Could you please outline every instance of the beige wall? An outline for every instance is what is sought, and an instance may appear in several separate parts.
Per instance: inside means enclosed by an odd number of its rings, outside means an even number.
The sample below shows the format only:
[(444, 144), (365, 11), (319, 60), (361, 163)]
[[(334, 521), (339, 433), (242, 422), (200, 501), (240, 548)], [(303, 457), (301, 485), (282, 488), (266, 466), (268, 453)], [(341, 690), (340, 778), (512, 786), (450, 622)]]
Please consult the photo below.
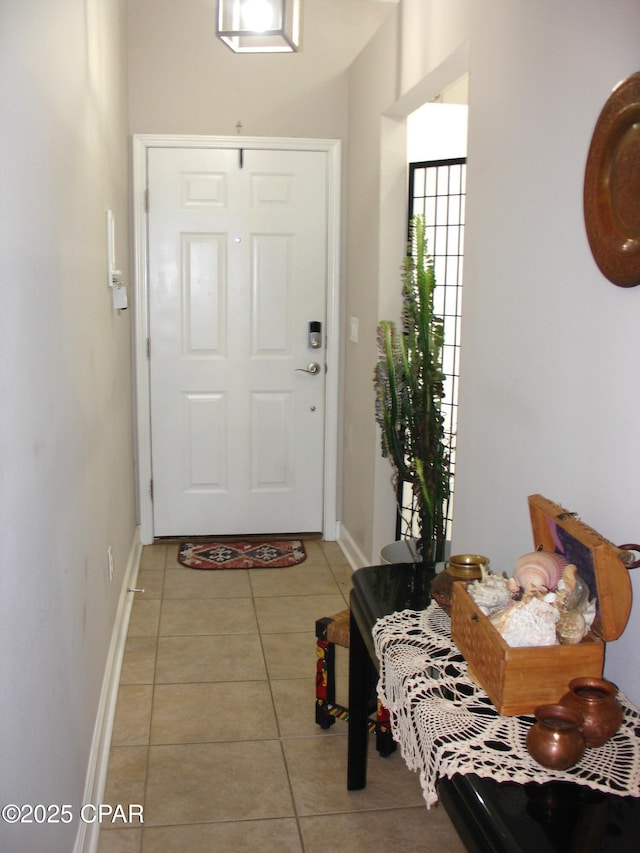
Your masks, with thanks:
[[(387, 115), (400, 115), (436, 82), (440, 85), (450, 57), (467, 55), (470, 77), (467, 216), (454, 549), (489, 554), (496, 569), (510, 571), (517, 556), (532, 547), (526, 496), (537, 491), (581, 513), (582, 518), (615, 542), (629, 541), (638, 523), (640, 451), (636, 439), (640, 402), (633, 395), (639, 353), (634, 327), (640, 302), (640, 288), (620, 289), (605, 280), (592, 259), (583, 225), (582, 190), (585, 161), (595, 121), (613, 85), (638, 69), (637, 33), (640, 26), (640, 8), (634, 0), (619, 0), (605, 6), (596, 0), (469, 2), (403, 0), (400, 41), (390, 23), (356, 61), (350, 74), (350, 120), (349, 139), (367, 140), (373, 149), (351, 166), (348, 176), (347, 306), (361, 316), (360, 343), (346, 348), (345, 385), (345, 447), (343, 524), (346, 536), (368, 559), (377, 559), (382, 519), (379, 511), (389, 475), (375, 460), (377, 440), (371, 426), (373, 407), (371, 380), (376, 320), (390, 312), (389, 293), (397, 293), (400, 250), (397, 228), (390, 225), (390, 208), (401, 218), (404, 209), (391, 189), (401, 167), (397, 146), (389, 147)], [(622, 639), (608, 645), (606, 673), (638, 703), (640, 696), (638, 653), (640, 610), (636, 607)], [(384, 104), (395, 86), (395, 103)], [(636, 593), (640, 578), (631, 574)]]
[(216, 2), (198, 0), (129, 0), (130, 127), (134, 133), (157, 133), (234, 135), (239, 121), (245, 136), (274, 136), (344, 138), (348, 111), (346, 68), (380, 23), (393, 10), (388, 4), (361, 0), (310, 0), (304, 4), (302, 50), (298, 54), (236, 55), (214, 36)]
[[(83, 799), (107, 658), (120, 592), (135, 532), (132, 438), (130, 314), (114, 312), (107, 283), (106, 209), (115, 212), (119, 264), (128, 271), (128, 215), (125, 0), (4, 0), (0, 6), (0, 157), (2, 172), (0, 247), (1, 268), (0, 451), (0, 680), (3, 696), (0, 706), (1, 802), (71, 804), (75, 821), (57, 826), (0, 824), (0, 850), (70, 851), (81, 828), (77, 813)], [(107, 578), (107, 549), (113, 547), (114, 581)]]
[(430, 3), (404, 1), (398, 8), (396, 17), (389, 20), (362, 52), (349, 71), (350, 97), (349, 125), (350, 157), (348, 170), (346, 315), (360, 318), (360, 342), (346, 341), (344, 397), (345, 401), (342, 536), (362, 562), (377, 562), (381, 547), (395, 537), (394, 496), (389, 463), (380, 458), (380, 442), (374, 419), (373, 369), (376, 359), (376, 325), (381, 318), (398, 319), (400, 308), (400, 271), (406, 240), (407, 170), (406, 141), (406, 116), (456, 81), (468, 68), (468, 31), (459, 25), (460, 3), (450, 4), (453, 23), (448, 29), (442, 19), (442, 4), (434, 4), (437, 39), (429, 22)]
[[(394, 497), (390, 482), (391, 471), (388, 463), (380, 458), (378, 437), (373, 414), (372, 376), (376, 357), (375, 328), (382, 309), (399, 311), (399, 289), (391, 290), (381, 285), (391, 276), (397, 278), (406, 234), (405, 217), (392, 216), (406, 201), (406, 122), (384, 118), (385, 109), (396, 99), (396, 58), (389, 46), (397, 39), (397, 21), (392, 18), (363, 52), (350, 72), (349, 159), (347, 172), (348, 198), (346, 221), (348, 238), (346, 245), (345, 317), (359, 320), (359, 341), (345, 341), (343, 508), (343, 538), (348, 537), (367, 560), (377, 560), (372, 548), (376, 531), (383, 532), (383, 543), (394, 538)], [(382, 477), (388, 488), (376, 487)], [(387, 219), (389, 207), (392, 212), (391, 222)]]

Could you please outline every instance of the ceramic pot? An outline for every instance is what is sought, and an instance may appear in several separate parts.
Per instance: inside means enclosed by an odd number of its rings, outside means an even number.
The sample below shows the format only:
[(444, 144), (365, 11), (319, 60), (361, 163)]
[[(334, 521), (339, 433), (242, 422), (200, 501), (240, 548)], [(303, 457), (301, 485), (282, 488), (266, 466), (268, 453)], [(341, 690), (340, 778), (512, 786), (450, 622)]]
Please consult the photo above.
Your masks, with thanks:
[(542, 705), (535, 709), (536, 722), (527, 732), (526, 743), (529, 753), (538, 763), (547, 768), (557, 770), (564, 770), (576, 764), (582, 757), (586, 748), (585, 738), (581, 730), (582, 718), (579, 713), (563, 705)]
[(451, 615), (453, 584), (460, 581), (470, 581), (481, 577), (481, 566), (489, 567), (489, 559), (481, 555), (470, 554), (452, 556), (442, 572), (438, 573), (431, 586), (431, 596), (447, 614)]
[(381, 548), (380, 555), (382, 564), (401, 564), (414, 563), (418, 560), (417, 551), (417, 540), (413, 539), (402, 539), (389, 543)]
[(611, 738), (618, 730), (623, 720), (623, 712), (622, 707), (616, 697), (617, 689), (616, 685), (603, 679), (588, 677), (580, 677), (572, 680), (569, 684), (569, 690), (560, 700), (560, 704), (577, 712), (583, 717), (583, 731), (587, 747), (591, 748), (601, 746)]

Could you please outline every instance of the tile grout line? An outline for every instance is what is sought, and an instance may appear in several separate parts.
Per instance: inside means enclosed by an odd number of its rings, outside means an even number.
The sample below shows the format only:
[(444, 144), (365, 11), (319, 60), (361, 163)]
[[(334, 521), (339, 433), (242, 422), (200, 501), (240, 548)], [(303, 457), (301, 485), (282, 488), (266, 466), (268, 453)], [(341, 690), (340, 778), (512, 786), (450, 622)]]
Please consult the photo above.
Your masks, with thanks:
[(258, 618), (253, 585), (251, 581), (251, 573), (249, 573), (249, 578), (252, 595), (252, 599), (263, 659), (273, 714), (276, 723), (277, 737), (283, 763), (285, 769), (290, 798), (301, 850), (301, 853), (305, 853), (305, 846), (297, 808), (295, 796), (288, 763), (284, 746), (284, 739), (273, 691), (272, 680), (268, 665), (263, 639), (263, 635)]
[[(153, 718), (153, 713), (155, 702), (157, 668), (159, 648), (160, 628), (164, 598), (167, 564), (169, 552), (169, 545), (165, 545), (165, 552), (164, 563), (162, 571), (162, 580), (160, 592), (160, 603), (156, 636), (152, 686), (149, 713), (149, 718), (147, 738), (147, 744), (143, 792), (143, 811), (146, 807), (147, 799), (147, 789), (149, 778), (149, 771), (151, 744), (151, 738)], [(144, 845), (146, 833), (146, 821), (142, 827), (140, 842), (140, 853), (142, 853)]]

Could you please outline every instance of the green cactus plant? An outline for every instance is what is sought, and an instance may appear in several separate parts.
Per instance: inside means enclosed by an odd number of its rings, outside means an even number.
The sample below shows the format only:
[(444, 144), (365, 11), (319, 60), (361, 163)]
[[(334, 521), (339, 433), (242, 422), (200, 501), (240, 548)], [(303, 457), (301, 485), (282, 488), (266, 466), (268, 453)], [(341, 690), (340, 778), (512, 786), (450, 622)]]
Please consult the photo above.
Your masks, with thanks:
[(403, 303), (401, 330), (391, 321), (381, 321), (377, 329), (378, 359), (374, 373), (374, 384), (376, 392), (376, 420), (381, 428), (382, 453), (392, 464), (397, 495), (402, 482), (410, 484), (414, 497), (414, 510), (417, 516), (417, 559), (422, 562), (433, 563), (444, 560), (447, 513), (450, 494), (450, 456), (445, 434), (442, 407), (445, 375), (443, 371), (444, 319), (434, 314), (434, 292), (436, 284), (433, 260), (427, 253), (424, 216), (418, 215), (411, 218), (408, 250), (402, 274)]

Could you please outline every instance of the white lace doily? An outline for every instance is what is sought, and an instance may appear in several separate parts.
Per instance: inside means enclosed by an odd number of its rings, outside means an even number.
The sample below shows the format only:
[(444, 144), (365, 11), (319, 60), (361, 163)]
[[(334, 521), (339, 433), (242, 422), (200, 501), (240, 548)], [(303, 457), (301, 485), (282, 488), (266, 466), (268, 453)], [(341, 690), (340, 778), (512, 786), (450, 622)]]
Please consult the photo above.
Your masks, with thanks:
[(437, 778), (470, 773), (499, 781), (519, 783), (561, 781), (579, 783), (606, 793), (640, 797), (640, 713), (623, 694), (617, 694), (625, 713), (623, 724), (617, 734), (601, 747), (587, 750), (579, 763), (567, 771), (547, 770), (528, 755), (525, 738), (534, 718), (500, 716), (483, 690), (467, 677), (467, 665), (451, 639), (449, 618), (434, 601), (426, 610), (396, 612), (378, 621), (372, 632), (380, 669), (378, 696), (390, 713), (393, 737), (400, 744), (403, 757), (410, 769), (419, 771), (427, 807), (437, 802)]

